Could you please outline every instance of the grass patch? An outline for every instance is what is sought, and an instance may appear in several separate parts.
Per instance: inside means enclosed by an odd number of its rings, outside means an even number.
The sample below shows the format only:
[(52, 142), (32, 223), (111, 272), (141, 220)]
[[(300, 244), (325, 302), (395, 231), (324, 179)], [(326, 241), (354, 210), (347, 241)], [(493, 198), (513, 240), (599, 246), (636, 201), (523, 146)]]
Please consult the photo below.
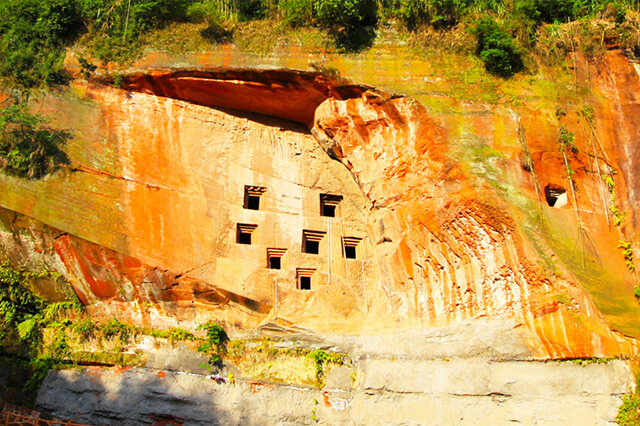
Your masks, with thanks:
[(636, 379), (636, 389), (634, 392), (626, 394), (622, 404), (619, 409), (616, 420), (620, 426), (635, 426), (640, 425), (640, 395), (639, 391), (640, 387), (640, 375)]
[(227, 352), (224, 358), (240, 369), (243, 377), (270, 382), (296, 384), (322, 388), (326, 377), (331, 369), (349, 362), (345, 354), (330, 352), (320, 349), (313, 350), (305, 347), (276, 347), (277, 342), (266, 340), (242, 341), (230, 341), (227, 347)]

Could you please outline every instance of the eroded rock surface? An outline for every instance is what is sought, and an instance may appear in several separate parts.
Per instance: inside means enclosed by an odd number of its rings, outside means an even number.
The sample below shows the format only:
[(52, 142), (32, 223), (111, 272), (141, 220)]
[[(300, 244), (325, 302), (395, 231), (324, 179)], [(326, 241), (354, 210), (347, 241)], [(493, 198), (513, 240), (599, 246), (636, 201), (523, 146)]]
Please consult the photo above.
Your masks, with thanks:
[[(0, 205), (4, 206), (2, 242), (15, 264), (35, 266), (43, 262), (64, 274), (95, 317), (115, 317), (157, 326), (180, 325), (189, 328), (212, 318), (234, 332), (252, 330), (260, 326), (283, 331), (305, 330), (336, 335), (361, 334), (374, 342), (399, 330), (450, 330), (485, 317), (509, 334), (500, 358), (553, 358), (636, 355), (638, 342), (610, 329), (600, 311), (621, 331), (634, 332), (633, 318), (639, 309), (631, 293), (637, 278), (627, 270), (617, 245), (622, 238), (637, 243), (635, 214), (621, 227), (613, 227), (598, 167), (621, 170), (614, 176), (618, 206), (636, 211), (637, 180), (633, 180), (639, 126), (635, 117), (639, 102), (631, 95), (640, 84), (637, 72), (619, 53), (609, 53), (593, 84), (606, 97), (593, 103), (597, 126), (591, 129), (580, 121), (579, 108), (568, 108), (562, 124), (575, 133), (580, 156), (573, 159), (573, 184), (568, 182), (557, 139), (560, 124), (549, 106), (530, 105), (517, 109), (471, 105), (465, 131), (455, 117), (435, 114), (412, 99), (329, 79), (317, 73), (245, 70), (181, 71), (159, 70), (130, 74), (121, 89), (76, 81), (71, 92), (42, 98), (41, 112), (55, 114), (57, 127), (74, 129), (76, 136), (67, 147), (73, 169), (36, 182), (0, 176)], [(322, 194), (333, 196), (339, 205), (335, 218), (322, 215)], [(260, 210), (245, 208), (245, 185), (260, 193)], [(281, 254), (281, 270), (270, 268), (269, 255)], [(356, 249), (356, 260), (346, 257), (346, 242)], [(305, 246), (305, 239), (319, 244), (317, 254)], [(251, 244), (243, 244), (239, 232), (251, 234)], [(546, 197), (566, 197), (555, 205)], [(610, 120), (612, 108), (623, 112)], [(306, 125), (309, 129), (280, 119), (284, 118)]]
[(48, 374), (38, 395), (37, 406), (63, 418), (71, 418), (89, 423), (106, 424), (172, 422), (183, 424), (267, 425), (276, 424), (413, 424), (436, 425), (447, 424), (492, 425), (513, 422), (528, 424), (562, 425), (566, 424), (605, 425), (613, 422), (624, 392), (632, 388), (633, 378), (629, 366), (621, 361), (581, 366), (564, 363), (513, 362), (494, 363), (483, 360), (434, 361), (430, 362), (382, 359), (370, 359), (360, 363), (353, 389), (345, 390), (330, 389), (320, 390), (282, 385), (213, 379), (207, 376), (142, 369), (114, 369), (92, 368), (77, 370), (54, 371)]

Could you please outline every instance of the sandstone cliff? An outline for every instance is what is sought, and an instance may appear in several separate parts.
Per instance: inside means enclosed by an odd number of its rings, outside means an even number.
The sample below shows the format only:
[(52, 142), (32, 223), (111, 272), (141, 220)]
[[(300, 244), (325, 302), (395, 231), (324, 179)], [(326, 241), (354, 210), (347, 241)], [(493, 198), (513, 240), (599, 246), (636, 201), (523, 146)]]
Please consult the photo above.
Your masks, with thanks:
[[(506, 323), (529, 350), (510, 355), (527, 358), (552, 358), (636, 355), (639, 343), (609, 328), (637, 336), (633, 318), (638, 308), (632, 292), (637, 278), (627, 270), (617, 245), (621, 239), (637, 244), (637, 199), (638, 100), (634, 97), (640, 82), (635, 67), (617, 52), (609, 52), (598, 66), (577, 59), (576, 75), (589, 83), (589, 94), (553, 104), (524, 92), (521, 104), (460, 103), (450, 109), (432, 107), (429, 94), (413, 99), (312, 72), (234, 69), (224, 58), (198, 58), (199, 70), (161, 70), (162, 58), (138, 64), (140, 70), (125, 75), (122, 86), (76, 80), (68, 93), (45, 95), (35, 106), (56, 118), (56, 126), (73, 129), (75, 137), (66, 148), (73, 168), (37, 182), (1, 176), (2, 242), (14, 263), (37, 265), (43, 262), (65, 275), (93, 315), (116, 316), (153, 325), (179, 324), (190, 327), (212, 318), (239, 332), (270, 323), (335, 335), (388, 333), (392, 331), (443, 327), (487, 317)], [(615, 226), (602, 174), (612, 177), (615, 188), (614, 204), (630, 213), (622, 226)], [(560, 125), (574, 133), (579, 154), (566, 160), (557, 145)], [(244, 185), (265, 188), (261, 212), (243, 208)], [(337, 217), (323, 217), (319, 207), (322, 194), (341, 195)], [(319, 255), (304, 252), (304, 230), (319, 234)], [(238, 224), (255, 225), (250, 247), (237, 242)], [(285, 249), (281, 271), (268, 268), (269, 249)], [(356, 243), (357, 259), (346, 259), (344, 247), (345, 236)], [(300, 289), (299, 274), (311, 274), (312, 291)], [(594, 108), (590, 124), (580, 114), (585, 104)], [(558, 105), (567, 113), (558, 120)]]

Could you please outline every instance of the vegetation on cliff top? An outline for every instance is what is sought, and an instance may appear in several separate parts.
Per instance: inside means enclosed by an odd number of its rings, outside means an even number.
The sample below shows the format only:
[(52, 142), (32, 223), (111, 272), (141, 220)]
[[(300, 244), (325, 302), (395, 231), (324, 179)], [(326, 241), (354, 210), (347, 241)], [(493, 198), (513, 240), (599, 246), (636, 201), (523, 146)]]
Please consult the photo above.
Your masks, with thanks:
[[(23, 88), (48, 87), (63, 84), (66, 79), (63, 66), (65, 48), (79, 41), (86, 53), (103, 62), (129, 61), (137, 55), (147, 33), (162, 28), (169, 28), (186, 22), (207, 23), (201, 30), (201, 35), (213, 42), (229, 40), (235, 32), (241, 33), (252, 21), (268, 19), (274, 27), (288, 28), (315, 27), (327, 33), (339, 48), (352, 52), (370, 46), (375, 36), (374, 28), (381, 23), (397, 22), (408, 32), (415, 33), (427, 28), (442, 32), (466, 29), (475, 34), (476, 40), (472, 48), (485, 63), (489, 72), (506, 77), (524, 68), (520, 53), (534, 49), (538, 44), (548, 44), (547, 49), (568, 49), (561, 30), (541, 30), (543, 24), (560, 24), (579, 19), (585, 22), (598, 21), (597, 28), (580, 28), (610, 43), (617, 43), (631, 54), (640, 55), (639, 22), (634, 12), (638, 4), (632, 0), (318, 0), (42, 0), (0, 0), (0, 76)], [(578, 31), (570, 36), (580, 38)]]
[(67, 132), (50, 128), (46, 125), (47, 120), (39, 115), (29, 113), (24, 103), (18, 103), (3, 109), (0, 115), (0, 169), (9, 174), (24, 177), (39, 178), (55, 170), (60, 166), (69, 162), (68, 158), (62, 148), (71, 135)]

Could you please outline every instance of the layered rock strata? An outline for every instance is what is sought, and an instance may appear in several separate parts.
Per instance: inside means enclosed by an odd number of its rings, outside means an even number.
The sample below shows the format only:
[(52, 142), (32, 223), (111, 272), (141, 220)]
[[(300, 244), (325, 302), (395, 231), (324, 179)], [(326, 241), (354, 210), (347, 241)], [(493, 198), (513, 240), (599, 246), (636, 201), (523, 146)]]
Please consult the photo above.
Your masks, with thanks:
[(632, 388), (633, 380), (629, 367), (620, 361), (582, 366), (556, 363), (516, 362), (493, 363), (481, 360), (463, 361), (410, 361), (382, 359), (371, 359), (359, 363), (353, 387), (317, 389), (265, 383), (238, 381), (230, 382), (226, 379), (157, 370), (88, 368), (80, 370), (53, 371), (48, 374), (38, 395), (37, 406), (63, 418), (70, 418), (92, 424), (154, 423), (175, 424), (264, 424), (405, 424), (409, 423), (429, 425), (450, 424), (488, 425), (514, 423), (560, 425), (566, 424), (601, 425), (613, 423), (623, 393)]
[[(588, 293), (616, 292), (615, 304), (599, 306), (622, 325), (636, 309), (631, 296), (619, 297), (634, 281), (616, 247), (620, 238), (635, 240), (635, 216), (621, 229), (613, 227), (597, 169), (623, 171), (615, 176), (616, 202), (635, 213), (634, 113), (639, 103), (623, 92), (639, 84), (637, 73), (601, 73), (596, 81), (609, 96), (593, 107), (598, 126), (592, 130), (579, 121), (579, 110), (571, 108), (561, 122), (574, 132), (581, 156), (571, 159), (575, 172), (571, 182), (565, 178), (566, 163), (556, 145), (559, 123), (535, 110), (495, 111), (495, 116), (478, 115), (470, 124), (485, 139), (463, 140), (446, 117), (436, 117), (416, 101), (312, 73), (285, 71), (244, 71), (219, 69), (210, 71), (153, 71), (126, 75), (121, 90), (76, 82), (72, 93), (46, 96), (39, 107), (56, 115), (56, 126), (75, 129), (77, 137), (67, 146), (73, 169), (34, 183), (2, 176), (0, 205), (37, 221), (19, 228), (6, 212), (5, 247), (24, 245), (13, 257), (17, 264), (36, 263), (51, 253), (53, 267), (63, 273), (96, 315), (118, 316), (159, 326), (178, 323), (190, 327), (212, 318), (235, 330), (253, 329), (261, 324), (304, 328), (323, 333), (378, 333), (401, 329), (425, 329), (488, 316), (512, 325), (529, 350), (528, 357), (551, 358), (635, 355), (639, 344), (610, 329)], [(611, 125), (606, 110), (613, 104), (632, 119)], [(277, 119), (246, 114), (263, 114), (300, 122), (312, 131)], [(327, 199), (338, 209), (331, 215), (322, 210)], [(246, 204), (249, 196), (259, 198), (257, 211)], [(280, 256), (281, 269), (273, 269), (270, 258)], [(356, 260), (346, 255), (355, 247)], [(597, 137), (599, 149), (589, 150)]]

